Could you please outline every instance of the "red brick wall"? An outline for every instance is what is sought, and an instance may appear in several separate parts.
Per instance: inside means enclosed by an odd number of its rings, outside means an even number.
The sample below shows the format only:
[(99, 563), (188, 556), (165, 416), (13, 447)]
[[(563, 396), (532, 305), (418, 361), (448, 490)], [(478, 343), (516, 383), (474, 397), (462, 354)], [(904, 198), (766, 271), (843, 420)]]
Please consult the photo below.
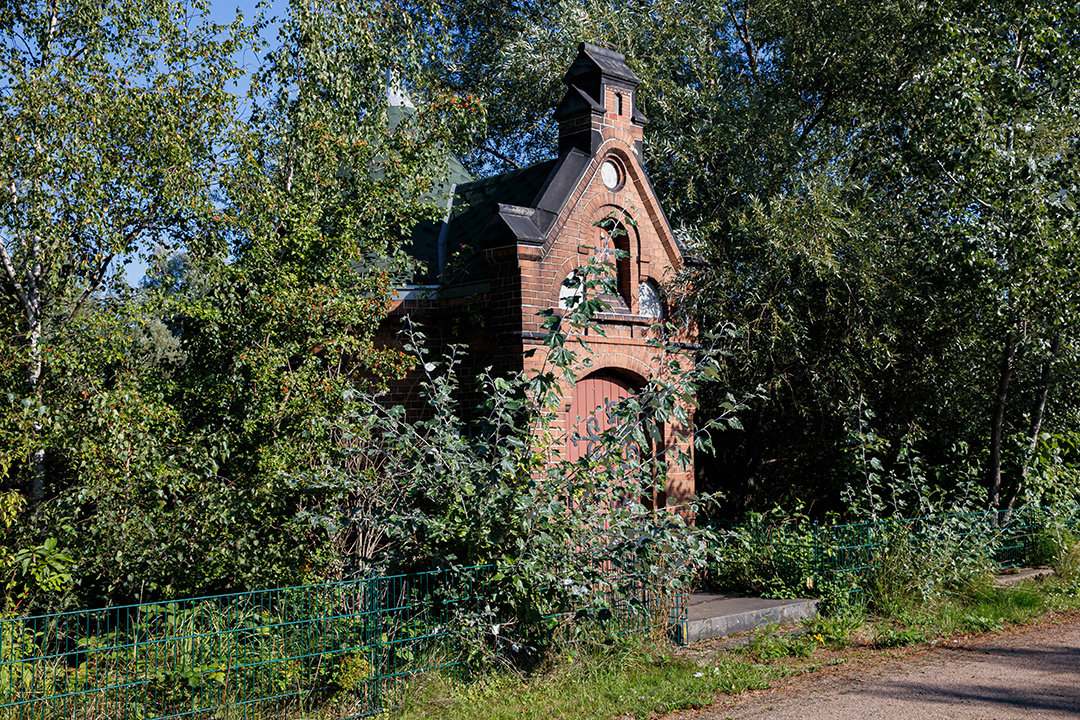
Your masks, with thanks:
[[(656, 201), (634, 150), (642, 140), (642, 126), (633, 120), (633, 89), (606, 86), (604, 114), (587, 113), (563, 120), (561, 134), (568, 137), (587, 125), (599, 130), (602, 141), (579, 186), (571, 194), (541, 248), (525, 243), (486, 252), (491, 278), (490, 291), (482, 296), (401, 304), (396, 313), (413, 312), (424, 321), (432, 343), (463, 342), (470, 345), (469, 359), (461, 370), (469, 378), (490, 364), (497, 373), (521, 370), (538, 373), (544, 366), (547, 354), (539, 338), (543, 331), (541, 311), (552, 309), (558, 312), (560, 286), (565, 277), (595, 256), (602, 236), (596, 223), (613, 216), (628, 233), (623, 243), (631, 256), (623, 265), (620, 292), (628, 306), (598, 318), (607, 337), (587, 333), (591, 364), (580, 376), (602, 369), (627, 372), (648, 380), (662, 374), (664, 357), (647, 343), (656, 331), (653, 320), (639, 316), (638, 287), (647, 278), (663, 284), (683, 263), (672, 233)], [(672, 503), (681, 503), (694, 493), (693, 467), (669, 473), (666, 494)], [(392, 401), (406, 403), (417, 417), (423, 410), (415, 397), (416, 372), (394, 385)], [(619, 166), (622, 184), (613, 191), (604, 185), (599, 168), (609, 158)], [(665, 424), (666, 445), (672, 445), (690, 429), (675, 427)], [(465, 388), (466, 407), (477, 400), (476, 387)], [(573, 388), (563, 387), (563, 408), (569, 408)], [(556, 428), (568, 427), (564, 417), (555, 421)], [(482, 322), (464, 322), (465, 317), (482, 317)], [(622, 93), (622, 114), (618, 113), (618, 93)], [(532, 357), (522, 357), (525, 350), (536, 350)], [(680, 340), (692, 340), (692, 329)]]
[[(582, 375), (599, 370), (627, 371), (643, 378), (655, 378), (662, 372), (661, 352), (647, 344), (656, 332), (653, 320), (638, 315), (638, 285), (647, 278), (662, 283), (681, 267), (681, 257), (670, 229), (655, 200), (633, 148), (642, 138), (642, 127), (631, 120), (632, 102), (624, 90), (623, 115), (618, 115), (614, 88), (607, 88), (607, 113), (597, 120), (604, 140), (578, 189), (572, 195), (552, 229), (550, 239), (539, 258), (531, 247), (523, 247), (518, 257), (522, 287), (521, 326), (528, 333), (542, 330), (538, 311), (558, 308), (560, 284), (568, 275), (594, 257), (601, 234), (596, 224), (608, 217), (615, 217), (626, 231), (630, 256), (621, 293), (629, 303), (629, 314), (612, 313), (601, 315), (599, 323), (607, 336), (585, 333), (592, 352), (590, 367), (582, 369)], [(693, 467), (669, 472), (667, 494), (673, 504), (683, 502), (694, 493)], [(606, 188), (600, 176), (600, 166), (610, 157), (621, 167), (622, 183), (615, 191)], [(536, 354), (526, 360), (525, 368), (532, 373), (541, 370), (546, 358), (542, 344), (533, 342)], [(666, 445), (673, 445), (691, 429), (665, 425)], [(573, 388), (563, 387), (563, 408), (569, 408)], [(692, 455), (692, 448), (683, 442), (684, 449)], [(557, 422), (556, 427), (566, 427), (566, 422)], [(691, 337), (677, 338), (688, 342)]]

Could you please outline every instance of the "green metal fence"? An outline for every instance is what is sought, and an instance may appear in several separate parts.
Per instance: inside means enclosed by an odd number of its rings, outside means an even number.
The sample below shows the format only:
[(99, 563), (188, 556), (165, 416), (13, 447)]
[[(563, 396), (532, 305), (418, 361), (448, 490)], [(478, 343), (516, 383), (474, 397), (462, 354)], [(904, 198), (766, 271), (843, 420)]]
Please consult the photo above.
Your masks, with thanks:
[(932, 562), (968, 563), (987, 562), (999, 568), (1011, 568), (1039, 561), (1040, 542), (1057, 529), (1075, 528), (1080, 521), (1080, 505), (1057, 507), (1025, 507), (1005, 513), (991, 512), (934, 515), (908, 519), (889, 519), (863, 523), (827, 525), (803, 519), (782, 521), (771, 519), (717, 527), (721, 543), (718, 563), (710, 570), (714, 576), (730, 583), (755, 585), (783, 593), (821, 594), (826, 588), (854, 594), (862, 592), (883, 573), (906, 565), (917, 572), (920, 562), (929, 567)]
[[(406, 679), (420, 671), (465, 672), (466, 635), (472, 633), (474, 643), (498, 644), (499, 626), (514, 627), (495, 616), (488, 594), (489, 567), (375, 578), (33, 617), (0, 620), (0, 720), (31, 718), (131, 720), (265, 718), (351, 718), (373, 714), (398, 705)], [(640, 595), (627, 597), (600, 618), (611, 632), (635, 632), (652, 626), (659, 595), (642, 586)], [(672, 623), (681, 619), (682, 602), (676, 602)], [(575, 609), (564, 606), (560, 613), (572, 618)]]

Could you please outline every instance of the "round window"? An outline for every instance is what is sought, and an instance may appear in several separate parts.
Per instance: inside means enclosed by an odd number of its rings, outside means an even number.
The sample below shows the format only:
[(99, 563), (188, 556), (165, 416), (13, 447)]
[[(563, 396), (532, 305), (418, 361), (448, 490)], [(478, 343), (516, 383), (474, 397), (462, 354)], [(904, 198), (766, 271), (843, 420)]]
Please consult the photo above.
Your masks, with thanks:
[(601, 167), (601, 178), (605, 186), (611, 190), (615, 190), (621, 185), (621, 173), (619, 168), (612, 160), (606, 160)]

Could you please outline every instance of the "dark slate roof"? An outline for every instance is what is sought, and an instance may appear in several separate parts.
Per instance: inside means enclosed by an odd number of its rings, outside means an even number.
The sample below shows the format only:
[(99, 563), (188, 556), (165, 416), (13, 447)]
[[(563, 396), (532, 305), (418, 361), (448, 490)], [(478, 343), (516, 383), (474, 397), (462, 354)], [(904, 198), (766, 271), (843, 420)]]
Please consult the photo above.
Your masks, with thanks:
[(564, 83), (568, 85), (578, 85), (583, 79), (602, 76), (610, 80), (620, 81), (624, 83), (635, 87), (640, 84), (641, 80), (629, 67), (625, 62), (625, 55), (619, 51), (583, 42), (579, 44), (577, 56), (564, 77)]
[[(417, 283), (428, 284), (438, 282), (439, 269), (438, 264), (439, 253), (438, 248), (438, 239), (443, 226), (443, 219), (420, 222), (413, 230), (410, 243), (406, 249), (410, 256), (421, 261), (424, 267), (412, 280)], [(472, 178), (457, 157), (450, 155), (448, 161), (446, 177), (432, 188), (429, 199), (442, 208), (446, 209), (452, 195), (460, 187), (471, 182)]]
[(451, 221), (447, 237), (447, 247), (457, 250), (463, 245), (474, 244), (486, 230), (498, 210), (498, 205), (529, 206), (538, 194), (556, 162), (551, 160), (517, 170), (511, 171), (460, 185), (455, 196)]
[(425, 223), (414, 232), (411, 254), (424, 263), (427, 272), (416, 281), (426, 283), (439, 282), (439, 235), (443, 236), (446, 272), (441, 282), (450, 285), (481, 283), (488, 279), (487, 267), (483, 257), (483, 250), (518, 242), (542, 243), (561, 209), (587, 169), (591, 157), (575, 148), (557, 159), (477, 180), (457, 184), (448, 223)]
[[(625, 56), (617, 51), (583, 42), (579, 45), (578, 54), (562, 80), (569, 90), (555, 111), (555, 119), (567, 118), (587, 112), (603, 113), (604, 85), (611, 83), (614, 87), (633, 90), (641, 83), (640, 79), (625, 62)], [(633, 121), (643, 125), (649, 122), (638, 109), (636, 99), (632, 105)]]
[[(473, 181), (457, 158), (450, 157), (447, 180), (432, 191), (432, 199), (449, 211), (444, 221), (422, 223), (414, 229), (409, 252), (423, 265), (412, 281), (423, 284), (442, 284), (446, 293), (447, 286), (458, 286), (461, 293), (472, 292), (463, 287), (488, 281), (488, 269), (483, 258), (484, 250), (519, 243), (542, 245), (564, 205), (581, 180), (592, 158), (591, 154), (569, 142), (565, 148), (560, 140), (560, 155), (557, 159)], [(584, 113), (603, 112), (602, 100), (606, 83), (632, 91), (641, 81), (626, 64), (623, 53), (583, 42), (564, 80), (568, 87), (567, 95), (554, 113), (557, 120)], [(393, 95), (392, 78), (388, 76), (388, 95), (391, 99), (390, 122), (397, 123), (402, 115), (414, 112), (404, 94)], [(633, 121), (640, 124), (647, 122), (633, 103)]]

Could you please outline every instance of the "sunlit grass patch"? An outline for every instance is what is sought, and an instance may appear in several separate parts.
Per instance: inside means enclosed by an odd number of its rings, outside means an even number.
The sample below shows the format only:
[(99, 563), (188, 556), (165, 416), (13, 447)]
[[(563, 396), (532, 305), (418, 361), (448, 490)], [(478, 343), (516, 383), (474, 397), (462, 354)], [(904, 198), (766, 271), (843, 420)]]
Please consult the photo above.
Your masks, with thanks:
[(785, 668), (765, 665), (744, 656), (729, 655), (707, 665), (701, 665), (666, 649), (634, 645), (621, 648), (597, 648), (567, 651), (551, 664), (547, 671), (531, 677), (509, 674), (487, 677), (468, 686), (439, 676), (429, 676), (418, 682), (407, 699), (400, 718), (459, 718), (463, 720), (537, 719), (594, 720), (598, 718), (622, 717), (647, 718), (654, 714), (711, 704), (719, 694), (766, 687), (769, 682), (786, 674)]

